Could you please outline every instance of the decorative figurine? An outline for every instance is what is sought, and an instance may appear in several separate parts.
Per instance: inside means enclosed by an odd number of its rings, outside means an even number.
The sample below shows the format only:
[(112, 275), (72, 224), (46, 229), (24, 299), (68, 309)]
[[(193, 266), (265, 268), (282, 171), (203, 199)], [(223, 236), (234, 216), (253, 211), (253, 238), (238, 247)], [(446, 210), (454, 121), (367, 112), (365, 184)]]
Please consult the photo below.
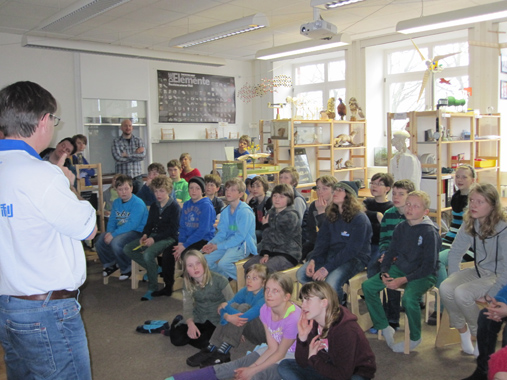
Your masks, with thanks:
[(356, 131), (352, 131), (350, 134), (350, 135), (345, 134), (341, 134), (337, 136), (334, 140), (334, 147), (340, 147), (344, 145), (344, 144), (353, 145), (354, 145), (353, 140), (353, 139), (357, 133)]
[[(337, 108), (338, 115), (340, 116), (340, 120), (344, 120), (344, 118), (347, 112), (347, 110), (346, 106), (343, 102), (341, 98), (338, 98), (339, 102), (340, 102)], [(329, 108), (329, 103), (328, 106)]]
[(336, 163), (336, 167), (335, 170), (340, 170), (342, 168), (341, 164), (343, 160), (343, 158), (339, 158), (341, 159), (336, 160), (335, 165)]
[(365, 118), (361, 107), (359, 106), (355, 97), (351, 97), (349, 100), (350, 120), (350, 121), (363, 120)]
[(327, 108), (326, 114), (327, 112), (328, 119), (334, 120), (334, 119), (336, 115), (334, 111), (335, 107), (335, 99), (336, 98), (332, 97), (328, 99)]
[(351, 168), (355, 167), (352, 161), (351, 160), (347, 160), (346, 162), (345, 160), (344, 167), (347, 168)]

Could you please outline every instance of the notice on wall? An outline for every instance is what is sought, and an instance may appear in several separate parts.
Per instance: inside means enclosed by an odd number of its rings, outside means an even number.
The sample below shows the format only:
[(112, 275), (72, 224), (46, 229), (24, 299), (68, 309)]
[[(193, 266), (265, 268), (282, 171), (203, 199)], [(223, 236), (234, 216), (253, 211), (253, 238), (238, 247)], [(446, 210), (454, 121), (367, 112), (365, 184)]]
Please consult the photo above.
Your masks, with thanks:
[(235, 78), (222, 76), (158, 70), (159, 123), (196, 123), (225, 122), (234, 124), (236, 116), (235, 97)]

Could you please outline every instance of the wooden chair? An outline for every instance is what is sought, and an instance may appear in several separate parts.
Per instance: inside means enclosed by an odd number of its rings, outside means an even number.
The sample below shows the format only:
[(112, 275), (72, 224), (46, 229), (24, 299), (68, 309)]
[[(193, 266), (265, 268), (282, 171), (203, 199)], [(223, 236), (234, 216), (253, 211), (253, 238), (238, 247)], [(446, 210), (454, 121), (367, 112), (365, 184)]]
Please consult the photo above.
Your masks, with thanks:
[[(131, 268), (132, 272), (131, 279), (131, 289), (138, 289), (139, 286), (139, 282), (143, 280), (144, 275), (147, 273), (146, 269), (141, 266), (136, 262), (132, 260)], [(174, 277), (175, 281), (173, 287), (173, 291), (179, 290), (183, 288), (183, 272), (181, 263), (180, 259), (176, 261)], [(157, 280), (159, 284), (164, 284), (164, 281), (162, 277), (158, 276)]]
[(364, 271), (359, 273), (350, 279), (343, 287), (344, 293), (348, 294), (347, 295), (347, 299), (350, 304), (350, 309), (353, 314), (358, 318), (358, 323), (363, 330), (365, 331), (372, 327), (372, 322), (370, 316), (368, 312), (361, 314), (359, 306), (359, 300), (362, 293), (362, 283), (367, 280), (367, 273), (368, 272)]

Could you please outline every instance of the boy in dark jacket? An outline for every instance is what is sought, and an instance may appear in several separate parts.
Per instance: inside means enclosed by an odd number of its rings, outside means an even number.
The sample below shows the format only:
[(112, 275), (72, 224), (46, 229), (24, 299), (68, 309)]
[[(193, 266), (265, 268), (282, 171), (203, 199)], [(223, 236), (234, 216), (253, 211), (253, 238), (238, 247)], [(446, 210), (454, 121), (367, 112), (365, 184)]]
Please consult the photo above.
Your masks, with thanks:
[(150, 186), (155, 196), (156, 200), (150, 207), (148, 219), (143, 231), (143, 234), (140, 240), (135, 240), (127, 244), (124, 248), (124, 253), (130, 258), (146, 269), (148, 274), (148, 292), (140, 299), (143, 301), (151, 300), (153, 292), (158, 290), (158, 269), (157, 256), (166, 248), (172, 246), (177, 242), (178, 234), (180, 211), (179, 204), (168, 195), (171, 194), (173, 185), (171, 179), (165, 176), (158, 176), (152, 180)]
[(394, 352), (403, 352), (404, 342), (394, 344), (394, 330), (389, 324), (383, 309), (379, 294), (384, 288), (395, 289), (405, 286), (402, 304), (406, 311), (410, 328), (410, 349), (417, 347), (421, 342), (421, 321), (419, 301), (424, 293), (436, 283), (436, 273), (441, 242), (437, 227), (427, 216), (429, 211), (430, 197), (423, 191), (414, 191), (409, 194), (405, 206), (405, 221), (397, 225), (394, 231), (392, 241), (383, 259), (379, 276), (374, 276), (365, 281), (362, 286), (367, 306), (375, 328), (382, 331), (388, 345)]

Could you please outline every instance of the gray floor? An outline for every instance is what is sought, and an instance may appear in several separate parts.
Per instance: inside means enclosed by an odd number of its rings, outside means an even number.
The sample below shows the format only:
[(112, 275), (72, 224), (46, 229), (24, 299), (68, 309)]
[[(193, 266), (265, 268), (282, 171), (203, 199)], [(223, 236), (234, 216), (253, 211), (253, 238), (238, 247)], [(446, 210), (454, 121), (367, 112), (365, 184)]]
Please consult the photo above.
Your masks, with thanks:
[[(154, 335), (135, 333), (135, 327), (148, 319), (157, 319), (172, 320), (182, 310), (181, 293), (177, 291), (171, 298), (165, 297), (142, 303), (140, 299), (146, 290), (146, 284), (141, 283), (139, 289), (131, 290), (129, 281), (120, 282), (117, 278), (111, 278), (108, 285), (103, 285), (100, 263), (89, 263), (88, 278), (81, 295), (82, 313), (88, 335), (92, 364), (93, 376), (95, 380), (126, 380), (151, 379), (162, 380), (173, 374), (190, 369), (184, 359), (198, 351), (191, 346), (175, 347), (171, 345), (169, 338), (160, 334)], [(411, 355), (396, 354), (387, 348), (384, 341), (378, 341), (375, 335), (367, 335), (376, 357), (378, 370), (375, 380), (461, 379), (471, 374), (476, 366), (473, 357), (461, 353), (459, 345), (448, 346), (442, 350), (434, 347), (435, 327), (423, 325), (423, 343)], [(252, 346), (246, 342), (233, 352), (233, 358), (243, 355)], [(403, 339), (403, 332), (399, 331), (394, 338), (398, 341)]]

